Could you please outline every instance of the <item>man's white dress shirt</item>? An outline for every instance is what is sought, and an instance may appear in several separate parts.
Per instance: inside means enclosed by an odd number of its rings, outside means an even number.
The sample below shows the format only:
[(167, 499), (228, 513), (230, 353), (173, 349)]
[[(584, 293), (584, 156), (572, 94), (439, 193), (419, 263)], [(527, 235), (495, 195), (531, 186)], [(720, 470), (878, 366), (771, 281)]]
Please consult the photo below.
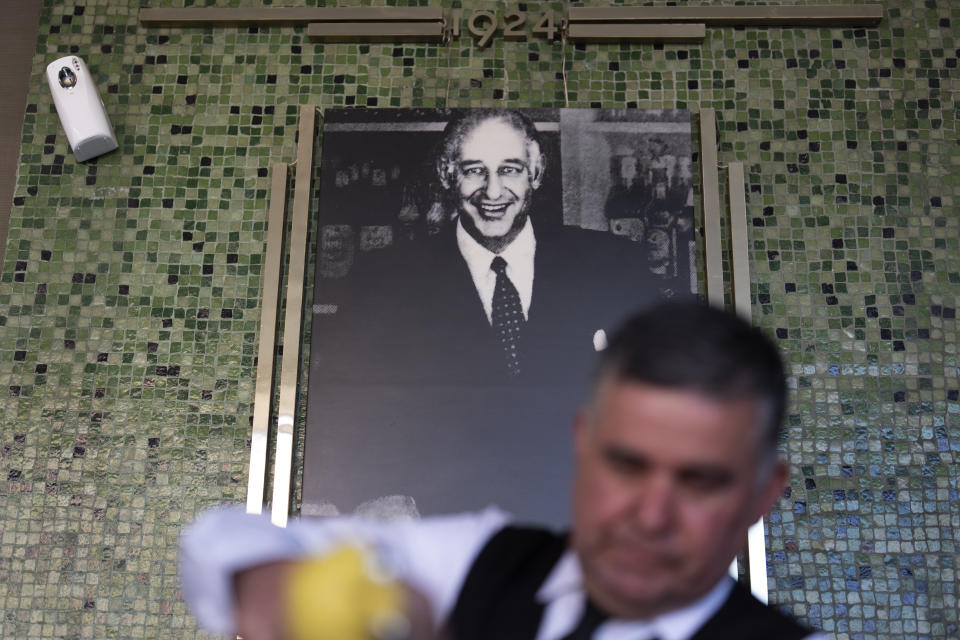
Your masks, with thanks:
[(519, 295), (524, 318), (528, 320), (533, 291), (534, 271), (534, 261), (536, 242), (531, 221), (527, 218), (525, 225), (511, 243), (499, 255), (482, 246), (464, 229), (459, 218), (455, 229), (458, 248), (466, 263), (488, 319), (492, 324), (492, 301), (496, 280), (496, 274), (491, 268), (492, 259), (500, 255), (507, 263), (506, 273)]
[[(184, 597), (203, 628), (215, 633), (235, 635), (235, 607), (232, 575), (242, 570), (263, 563), (321, 553), (344, 544), (361, 544), (370, 548), (391, 571), (418, 590), (430, 602), (437, 625), (449, 617), (474, 560), (491, 536), (509, 522), (509, 516), (495, 507), (479, 512), (395, 522), (387, 522), (343, 517), (291, 521), (285, 529), (273, 526), (267, 516), (251, 516), (231, 507), (208, 511), (187, 529), (181, 541), (181, 574)], [(594, 640), (642, 640), (655, 637), (664, 640), (687, 640), (721, 607), (732, 587), (732, 579), (726, 576), (704, 596), (688, 606), (645, 621), (610, 619), (597, 630)], [(535, 640), (558, 640), (574, 629), (585, 604), (581, 571), (576, 555), (568, 551), (555, 566), (535, 596), (546, 606)], [(805, 640), (829, 640), (824, 634), (813, 634)]]

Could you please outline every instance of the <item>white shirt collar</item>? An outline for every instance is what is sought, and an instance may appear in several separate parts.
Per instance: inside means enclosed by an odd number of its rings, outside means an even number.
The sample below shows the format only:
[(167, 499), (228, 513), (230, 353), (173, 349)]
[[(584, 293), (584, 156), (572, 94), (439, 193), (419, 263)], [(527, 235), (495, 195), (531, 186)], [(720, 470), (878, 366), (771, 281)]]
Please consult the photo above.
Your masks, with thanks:
[(467, 264), (470, 274), (487, 316), (488, 322), (492, 322), (492, 300), (497, 276), (490, 268), (493, 258), (499, 255), (507, 262), (507, 275), (518, 292), (525, 319), (529, 316), (534, 277), (534, 260), (536, 241), (531, 220), (527, 218), (525, 225), (515, 239), (497, 255), (479, 244), (464, 228), (458, 217), (456, 228), (456, 239), (459, 250)]
[[(714, 615), (728, 597), (733, 585), (733, 579), (725, 575), (706, 595), (687, 606), (644, 621), (613, 619), (603, 624), (598, 630), (596, 636), (597, 640), (624, 640), (647, 637), (656, 637), (662, 640), (687, 640)], [(536, 640), (555, 640), (564, 636), (573, 629), (583, 610), (585, 597), (583, 590), (581, 567), (575, 554), (569, 549), (555, 566), (537, 593), (537, 600), (546, 606)]]

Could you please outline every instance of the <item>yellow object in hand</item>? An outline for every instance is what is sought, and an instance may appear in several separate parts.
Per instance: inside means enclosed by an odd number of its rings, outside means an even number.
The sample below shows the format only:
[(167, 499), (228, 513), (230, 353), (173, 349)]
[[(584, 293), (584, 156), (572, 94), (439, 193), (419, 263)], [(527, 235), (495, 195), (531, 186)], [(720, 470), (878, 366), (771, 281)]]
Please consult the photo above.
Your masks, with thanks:
[(383, 640), (405, 638), (409, 635), (410, 626), (406, 616), (404, 591), (400, 583), (383, 572), (369, 553), (356, 546), (344, 546), (326, 555), (297, 562), (291, 568), (286, 583), (286, 636), (292, 640)]

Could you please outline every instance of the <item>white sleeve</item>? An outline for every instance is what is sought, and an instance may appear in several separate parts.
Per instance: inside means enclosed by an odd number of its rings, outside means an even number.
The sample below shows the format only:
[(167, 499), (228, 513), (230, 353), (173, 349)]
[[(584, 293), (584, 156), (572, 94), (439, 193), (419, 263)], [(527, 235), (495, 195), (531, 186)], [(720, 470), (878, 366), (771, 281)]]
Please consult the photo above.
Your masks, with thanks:
[(370, 545), (389, 567), (423, 594), (430, 603), (438, 623), (449, 615), (472, 563), (488, 539), (508, 521), (508, 515), (492, 507), (481, 512), (388, 523), (356, 518), (328, 518), (291, 521), (286, 529), (272, 526), (267, 515), (253, 516), (233, 508), (216, 508), (205, 513), (187, 528), (181, 540), (181, 575), (184, 598), (202, 627), (210, 632), (226, 635), (235, 635), (235, 612), (233, 577), (237, 572), (264, 563), (322, 553), (337, 545), (351, 542)]

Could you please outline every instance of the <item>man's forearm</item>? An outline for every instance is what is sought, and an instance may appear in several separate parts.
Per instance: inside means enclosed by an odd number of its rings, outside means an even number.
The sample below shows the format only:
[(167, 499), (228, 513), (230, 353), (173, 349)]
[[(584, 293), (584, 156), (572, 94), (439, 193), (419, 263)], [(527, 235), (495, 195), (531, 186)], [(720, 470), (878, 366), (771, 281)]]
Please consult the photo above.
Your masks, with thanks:
[[(275, 576), (264, 568), (323, 554), (346, 544), (358, 544), (367, 548), (396, 576), (427, 604), (426, 609), (432, 611), (434, 624), (441, 622), (449, 612), (473, 558), (492, 532), (503, 526), (508, 516), (498, 510), (490, 509), (479, 513), (430, 518), (414, 521), (388, 523), (357, 518), (328, 518), (290, 522), (287, 528), (273, 527), (268, 518), (248, 515), (239, 510), (220, 508), (204, 513), (185, 532), (181, 542), (181, 573), (184, 597), (203, 629), (223, 635), (236, 635), (242, 612), (238, 611), (237, 602), (247, 571), (264, 570), (262, 581), (267, 586), (282, 580), (282, 567)], [(261, 615), (275, 618), (268, 610)]]

